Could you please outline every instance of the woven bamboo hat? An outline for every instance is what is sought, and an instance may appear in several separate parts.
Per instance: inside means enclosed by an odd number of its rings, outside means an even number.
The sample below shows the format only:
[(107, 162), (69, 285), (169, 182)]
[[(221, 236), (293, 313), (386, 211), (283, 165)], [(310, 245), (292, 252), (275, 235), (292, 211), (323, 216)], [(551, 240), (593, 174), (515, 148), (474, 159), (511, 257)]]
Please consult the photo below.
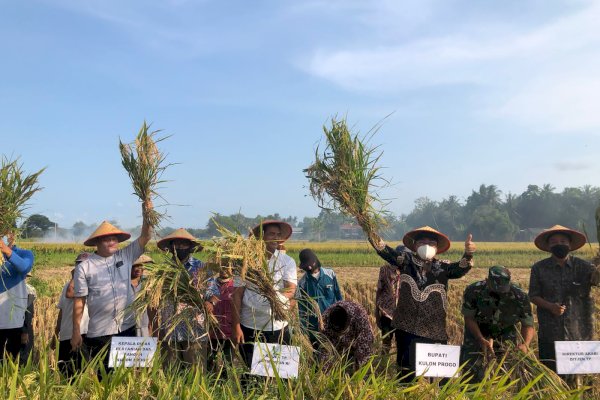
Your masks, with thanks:
[(261, 232), (261, 226), (263, 230), (267, 225), (278, 225), (280, 228), (282, 236), (282, 240), (285, 241), (291, 237), (292, 233), (292, 226), (286, 222), (277, 220), (265, 220), (258, 224), (252, 229), (252, 233), (255, 237), (260, 238), (262, 237)]
[(152, 263), (154, 262), (152, 258), (144, 254), (142, 254), (137, 260), (136, 259), (132, 265), (140, 265), (148, 263)]
[(546, 229), (536, 236), (534, 240), (535, 245), (541, 250), (545, 251), (550, 252), (550, 249), (548, 245), (548, 239), (553, 235), (558, 233), (563, 234), (570, 238), (570, 250), (573, 251), (578, 249), (585, 245), (587, 241), (586, 237), (583, 233), (560, 225), (556, 225), (548, 229)]
[(200, 251), (202, 248), (197, 238), (196, 238), (183, 228), (179, 228), (170, 234), (164, 237), (157, 242), (157, 246), (162, 250), (168, 250), (169, 243), (174, 240), (186, 240), (191, 241), (192, 245), (196, 247), (196, 251)]
[(451, 243), (448, 237), (440, 232), (428, 226), (425, 226), (409, 232), (404, 235), (403, 240), (404, 245), (413, 251), (416, 251), (415, 244), (418, 238), (423, 235), (430, 236), (435, 238), (437, 242), (437, 254), (445, 253), (450, 247)]
[(118, 242), (122, 242), (128, 240), (131, 236), (130, 234), (119, 229), (108, 222), (104, 220), (100, 225), (88, 238), (84, 243), (85, 246), (95, 246), (98, 238), (109, 236), (117, 236)]

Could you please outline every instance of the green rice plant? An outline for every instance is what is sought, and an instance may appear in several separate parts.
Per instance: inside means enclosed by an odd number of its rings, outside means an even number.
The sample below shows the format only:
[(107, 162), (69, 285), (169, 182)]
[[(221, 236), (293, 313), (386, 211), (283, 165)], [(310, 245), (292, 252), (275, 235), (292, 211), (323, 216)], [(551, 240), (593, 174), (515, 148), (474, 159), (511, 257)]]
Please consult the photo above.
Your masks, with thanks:
[(119, 141), (119, 147), (123, 166), (127, 172), (131, 180), (135, 195), (140, 199), (144, 206), (144, 218), (154, 229), (160, 225), (161, 220), (165, 218), (165, 214), (159, 212), (152, 207), (148, 207), (157, 198), (165, 199), (157, 192), (159, 185), (167, 181), (162, 180), (162, 176), (165, 171), (171, 164), (166, 164), (166, 155), (159, 150), (157, 144), (168, 137), (158, 138), (157, 135), (160, 131), (149, 131), (149, 125), (144, 122), (134, 142), (127, 144)]
[(380, 168), (377, 164), (382, 154), (377, 147), (370, 147), (367, 142), (378, 130), (379, 126), (374, 127), (367, 136), (361, 138), (358, 133), (354, 135), (348, 127), (345, 119), (338, 120), (334, 116), (329, 127), (323, 126), (326, 143), (324, 150), (317, 147), (315, 154), (315, 161), (304, 171), (310, 182), (309, 188), (312, 196), (320, 207), (324, 209), (338, 209), (346, 215), (355, 217), (358, 223), (367, 235), (370, 242), (374, 244), (379, 244), (381, 239), (377, 232), (378, 227), (384, 224), (383, 211), (378, 207), (383, 201), (372, 191), (387, 183), (380, 173)]
[(45, 168), (28, 175), (24, 172), (23, 167), (18, 158), (12, 160), (3, 155), (0, 167), (0, 238), (6, 235), (13, 236), (18, 236), (19, 231), (17, 227), (17, 221), (21, 219), (28, 207), (28, 202), (32, 199), (33, 195), (42, 189), (38, 183), (40, 175), (44, 172)]

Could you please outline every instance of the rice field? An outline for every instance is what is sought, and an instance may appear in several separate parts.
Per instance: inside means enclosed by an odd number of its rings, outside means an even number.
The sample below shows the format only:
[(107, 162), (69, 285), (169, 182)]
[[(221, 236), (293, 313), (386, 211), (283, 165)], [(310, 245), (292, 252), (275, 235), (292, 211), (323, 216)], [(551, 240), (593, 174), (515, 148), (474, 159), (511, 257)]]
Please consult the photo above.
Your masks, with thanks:
[[(32, 249), (37, 257), (30, 283), (38, 290), (34, 327), (36, 333), (34, 359), (21, 369), (6, 362), (0, 366), (0, 398), (13, 399), (147, 399), (178, 398), (227, 399), (231, 398), (340, 399), (366, 399), (493, 398), (503, 399), (522, 398), (581, 398), (581, 393), (563, 393), (559, 395), (531, 390), (520, 393), (523, 383), (506, 381), (506, 377), (496, 370), (480, 386), (459, 384), (457, 380), (452, 380), (445, 386), (423, 379), (412, 385), (400, 385), (394, 381), (394, 357), (378, 357), (364, 368), (351, 374), (347, 373), (341, 360), (329, 374), (323, 374), (307, 353), (298, 379), (287, 381), (275, 379), (265, 381), (244, 392), (240, 385), (241, 372), (235, 369), (228, 372), (229, 379), (224, 383), (193, 369), (184, 374), (175, 374), (164, 371), (158, 363), (148, 369), (121, 369), (100, 382), (91, 371), (94, 366), (69, 383), (65, 382), (56, 371), (52, 352), (47, 345), (53, 332), (58, 311), (55, 307), (60, 290), (68, 278), (73, 260), (84, 247), (78, 244), (43, 244), (22, 242), (19, 247)], [(325, 265), (334, 267), (346, 298), (359, 302), (373, 315), (378, 267), (383, 264), (366, 243), (348, 242), (332, 242), (318, 243), (290, 242), (286, 244), (288, 254), (297, 259), (297, 253), (306, 246), (314, 249)], [(546, 255), (529, 243), (478, 243), (478, 251), (475, 258), (477, 265), (467, 276), (450, 282), (448, 330), (451, 344), (460, 344), (462, 340), (463, 320), (460, 311), (463, 289), (470, 283), (484, 278), (489, 266), (499, 263), (513, 268), (513, 279), (525, 289), (528, 285), (529, 266)], [(583, 398), (600, 398), (600, 378), (596, 376), (587, 383), (594, 387), (583, 394)], [(588, 246), (577, 254), (589, 260), (594, 252)], [(460, 250), (448, 251), (447, 259), (455, 260), (460, 256)], [(600, 304), (600, 290), (594, 289), (595, 304)], [(372, 325), (376, 334), (378, 352), (380, 339), (372, 317)], [(600, 332), (600, 326), (596, 321), (596, 332)], [(457, 250), (463, 243), (454, 243)], [(204, 254), (200, 253), (195, 256), (202, 259)], [(148, 248), (156, 248), (153, 243)]]

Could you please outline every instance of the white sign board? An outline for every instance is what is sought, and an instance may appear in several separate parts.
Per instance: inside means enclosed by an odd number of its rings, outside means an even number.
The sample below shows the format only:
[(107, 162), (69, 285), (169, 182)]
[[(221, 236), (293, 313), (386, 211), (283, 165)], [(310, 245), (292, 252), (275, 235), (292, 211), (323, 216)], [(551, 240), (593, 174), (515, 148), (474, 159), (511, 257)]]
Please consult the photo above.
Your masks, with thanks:
[(109, 358), (109, 367), (113, 368), (122, 364), (125, 367), (147, 367), (151, 365), (157, 346), (157, 338), (153, 337), (112, 337)]
[(434, 344), (416, 343), (416, 368), (415, 370), (416, 376), (435, 377), (455, 377), (460, 366), (460, 346)]
[(555, 341), (557, 369), (557, 374), (595, 374), (600, 373), (600, 341)]
[(294, 378), (298, 376), (298, 370), (300, 355), (300, 348), (296, 346), (291, 346), (266, 343), (255, 343), (254, 348), (251, 369), (251, 374), (271, 377), (275, 376), (274, 368), (276, 369), (277, 375), (281, 378)]

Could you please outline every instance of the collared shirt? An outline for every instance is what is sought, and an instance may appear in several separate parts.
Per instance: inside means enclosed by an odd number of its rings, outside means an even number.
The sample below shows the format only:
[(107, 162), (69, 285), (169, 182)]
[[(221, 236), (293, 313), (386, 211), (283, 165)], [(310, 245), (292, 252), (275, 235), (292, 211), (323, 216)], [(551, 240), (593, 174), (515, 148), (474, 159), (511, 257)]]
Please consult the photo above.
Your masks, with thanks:
[[(275, 320), (272, 314), (272, 310), (269, 302), (264, 296), (257, 292), (254, 286), (245, 282), (240, 277), (234, 276), (234, 287), (245, 287), (240, 314), (240, 321), (241, 325), (254, 330), (265, 331), (277, 331), (282, 329), (289, 324), (286, 321)], [(269, 271), (273, 274), (274, 288), (277, 290), (279, 298), (284, 305), (289, 305), (289, 299), (281, 293), (285, 286), (284, 281), (297, 285), (297, 270), (295, 261), (288, 255), (276, 250), (273, 254), (268, 263)]]
[[(207, 340), (206, 333), (204, 326), (204, 315), (198, 312), (191, 310), (195, 317), (187, 321), (183, 321), (177, 324), (173, 330), (166, 336), (165, 340), (170, 341), (185, 342), (199, 340)], [(164, 329), (170, 325), (169, 321), (173, 318), (181, 314), (184, 310), (191, 311), (187, 305), (180, 303), (176, 310), (174, 303), (167, 301), (161, 311), (162, 328)], [(203, 279), (202, 274), (204, 271), (205, 264), (200, 260), (190, 256), (184, 265), (190, 276), (194, 285), (197, 285), (199, 279)]]
[(135, 240), (109, 257), (102, 257), (94, 253), (75, 267), (74, 280), (75, 297), (87, 297), (86, 303), (88, 307), (89, 320), (87, 337), (91, 338), (116, 334), (130, 328), (135, 325), (135, 318), (133, 314), (125, 309), (134, 301), (135, 295), (131, 285), (131, 271), (133, 262), (144, 253), (138, 240)]
[(393, 314), (397, 306), (400, 282), (400, 269), (392, 264), (387, 264), (381, 267), (380, 267), (376, 293), (376, 306), (379, 312), (375, 314), (391, 319), (393, 318)]
[[(298, 304), (300, 320), (304, 328), (314, 331), (319, 330), (319, 317), (329, 306), (338, 301), (342, 300), (342, 296), (336, 276), (332, 269), (321, 267), (317, 278), (311, 273), (305, 273), (299, 281), (296, 292), (296, 297)], [(308, 299), (312, 299), (318, 306), (318, 312), (314, 308), (313, 303)]]
[(541, 307), (537, 307), (539, 327), (538, 337), (540, 342), (583, 340), (593, 340), (593, 325), (594, 302), (591, 296), (591, 285), (599, 286), (600, 272), (599, 268), (582, 259), (570, 255), (562, 268), (552, 256), (534, 264), (531, 270), (529, 293), (530, 298), (539, 297), (551, 303), (556, 303), (567, 306), (562, 316), (555, 316), (549, 311)]
[[(374, 336), (367, 312), (360, 304), (350, 301), (340, 301), (335, 303), (323, 313), (323, 318), (324, 328), (321, 332), (332, 344), (339, 353), (347, 352), (357, 368), (365, 364), (373, 353), (373, 348)], [(329, 329), (329, 319), (331, 310), (336, 306), (341, 306), (346, 312), (350, 319), (348, 327), (344, 332), (340, 333)], [(326, 367), (330, 366), (337, 357), (329, 353), (325, 349), (321, 354), (321, 358), (324, 362)]]
[[(74, 299), (65, 297), (68, 289), (70, 282), (67, 282), (63, 288), (56, 307), (62, 311), (59, 338), (60, 341), (70, 340), (72, 338), (73, 326), (73, 309)], [(85, 304), (80, 324), (80, 334), (87, 334), (89, 319), (87, 304)]]
[(17, 246), (12, 246), (12, 256), (7, 259), (4, 253), (0, 255), (1, 264), (0, 269), (0, 329), (11, 329), (20, 328), (23, 326), (28, 303), (28, 295), (25, 280), (27, 273), (31, 271), (33, 265), (34, 257), (32, 251), (17, 248)]
[[(516, 324), (520, 323), (526, 326), (533, 326), (533, 319), (530, 301), (526, 293), (515, 285), (511, 284), (509, 292), (501, 294), (491, 293), (485, 280), (470, 284), (465, 290), (463, 297), (462, 314), (475, 320), (484, 338), (489, 339), (494, 339), (494, 342), (511, 341), (516, 344), (517, 336)], [(465, 325), (463, 346), (479, 348), (476, 338)]]

